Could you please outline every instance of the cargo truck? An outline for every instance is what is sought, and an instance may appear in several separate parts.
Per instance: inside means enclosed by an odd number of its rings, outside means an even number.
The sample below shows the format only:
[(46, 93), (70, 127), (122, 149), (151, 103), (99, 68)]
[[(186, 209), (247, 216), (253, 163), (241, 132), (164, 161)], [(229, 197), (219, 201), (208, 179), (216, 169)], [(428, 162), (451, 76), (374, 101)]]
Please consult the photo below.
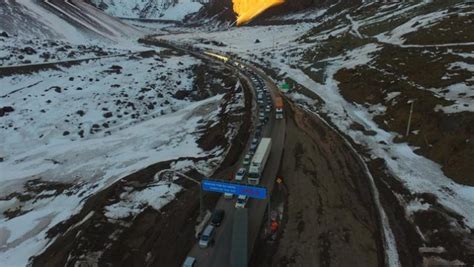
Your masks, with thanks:
[(275, 99), (275, 107), (276, 119), (283, 119), (283, 101), (282, 97), (278, 96)]
[(250, 164), (248, 175), (248, 183), (254, 185), (258, 185), (260, 182), (261, 175), (264, 169), (271, 151), (271, 138), (262, 138), (259, 144)]

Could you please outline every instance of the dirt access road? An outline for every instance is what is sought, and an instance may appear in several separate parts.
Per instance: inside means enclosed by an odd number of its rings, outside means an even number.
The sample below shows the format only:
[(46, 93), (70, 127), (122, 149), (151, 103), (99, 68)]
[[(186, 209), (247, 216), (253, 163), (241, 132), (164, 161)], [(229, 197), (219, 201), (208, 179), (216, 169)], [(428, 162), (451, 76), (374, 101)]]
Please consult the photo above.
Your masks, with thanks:
[(263, 235), (252, 256), (250, 266), (384, 266), (384, 255), (377, 215), (370, 190), (369, 179), (356, 157), (341, 137), (316, 116), (287, 103), (287, 121), (285, 149), (279, 174), (285, 180), (283, 185), (275, 187), (272, 198), (272, 206), (284, 213), (277, 241), (270, 244)]
[[(295, 105), (288, 99), (285, 104), (286, 127), (284, 151), (278, 176), (283, 178), (284, 184), (275, 186), (271, 199), (272, 210), (283, 214), (278, 235), (277, 242), (268, 243), (264, 228), (270, 228), (267, 224), (262, 225), (261, 238), (256, 242), (249, 266), (257, 267), (266, 266), (384, 266), (384, 250), (378, 216), (371, 191), (370, 179), (358, 158), (340, 135), (331, 128), (317, 116)], [(265, 79), (273, 91), (280, 90), (264, 71), (252, 65), (245, 64)]]

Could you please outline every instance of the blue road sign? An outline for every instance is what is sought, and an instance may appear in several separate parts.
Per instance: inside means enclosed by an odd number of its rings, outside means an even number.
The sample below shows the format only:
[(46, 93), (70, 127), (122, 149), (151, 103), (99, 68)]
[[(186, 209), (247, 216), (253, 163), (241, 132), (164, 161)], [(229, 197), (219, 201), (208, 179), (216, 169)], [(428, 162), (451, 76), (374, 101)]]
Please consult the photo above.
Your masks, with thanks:
[(266, 187), (246, 185), (216, 180), (212, 180), (204, 179), (201, 184), (202, 186), (202, 190), (206, 191), (222, 193), (228, 193), (236, 195), (245, 195), (251, 198), (261, 199), (265, 199), (267, 196), (267, 189)]

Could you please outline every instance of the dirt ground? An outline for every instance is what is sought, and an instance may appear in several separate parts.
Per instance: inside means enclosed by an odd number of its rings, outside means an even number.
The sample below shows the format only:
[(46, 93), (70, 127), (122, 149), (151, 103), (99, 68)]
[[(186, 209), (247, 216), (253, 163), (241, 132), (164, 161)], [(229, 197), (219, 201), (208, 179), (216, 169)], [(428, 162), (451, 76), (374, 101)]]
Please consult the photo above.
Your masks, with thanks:
[(374, 207), (367, 176), (359, 162), (341, 138), (316, 117), (305, 113), (298, 108), (287, 114), (287, 135), (280, 175), (284, 181), (283, 185), (275, 187), (272, 197), (272, 207), (284, 207), (283, 217), (276, 242), (270, 243), (261, 238), (252, 256), (251, 266), (384, 266), (384, 256), (378, 224), (377, 214)]
[[(427, 89), (422, 90), (417, 87), (432, 88), (440, 93), (449, 86), (465, 82), (472, 78), (472, 74), (463, 69), (449, 70), (449, 65), (456, 61), (464, 62), (462, 58), (449, 55), (449, 48), (424, 50), (417, 48), (407, 48), (385, 47), (377, 58), (376, 68), (369, 66), (359, 66), (353, 69), (342, 69), (334, 76), (340, 83), (341, 93), (346, 100), (368, 107), (380, 104), (387, 107), (386, 111), (374, 117), (374, 121), (383, 129), (400, 134), (395, 141), (406, 142), (417, 148), (415, 152), (440, 164), (446, 176), (461, 184), (474, 185), (473, 173), (474, 167), (471, 163), (474, 152), (474, 144), (470, 141), (474, 135), (474, 114), (470, 112), (445, 113), (436, 109), (437, 106), (447, 106), (454, 105), (455, 101), (442, 98)], [(417, 99), (413, 112), (411, 127), (418, 134), (412, 134), (408, 137), (404, 136), (406, 130), (410, 109), (407, 101)], [(394, 100), (389, 100), (388, 95), (397, 91), (400, 95)], [(400, 73), (409, 78), (400, 80)], [(387, 66), (398, 66), (395, 68), (388, 68)], [(443, 78), (445, 75), (449, 75), (449, 79)], [(472, 62), (466, 60), (466, 64)]]

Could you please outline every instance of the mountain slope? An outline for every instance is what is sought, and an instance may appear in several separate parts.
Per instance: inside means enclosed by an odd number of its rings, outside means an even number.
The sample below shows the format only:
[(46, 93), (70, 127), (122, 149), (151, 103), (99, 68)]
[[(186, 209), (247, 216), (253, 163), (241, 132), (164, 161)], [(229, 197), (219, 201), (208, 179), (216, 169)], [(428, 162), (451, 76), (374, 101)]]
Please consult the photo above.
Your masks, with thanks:
[(188, 15), (197, 12), (202, 7), (201, 0), (149, 0), (143, 1), (115, 0), (89, 0), (92, 4), (113, 16), (119, 17), (132, 18), (154, 19), (171, 20), (175, 20), (179, 21), (184, 19)]
[(64, 39), (72, 42), (79, 43), (89, 40), (99, 41), (111, 41), (115, 42), (134, 37), (138, 37), (141, 33), (137, 30), (106, 14), (80, 0), (47, 0), (35, 1), (31, 0), (17, 1), (12, 1), (0, 0), (0, 4), (2, 13), (0, 17), (0, 30), (1, 30), (13, 35), (51, 39)]
[[(224, 73), (221, 68), (190, 56), (164, 49), (144, 47), (135, 41), (140, 32), (81, 0), (9, 1), (0, 0), (0, 122), (0, 257), (1, 266), (29, 266), (34, 256), (43, 251), (56, 240), (90, 220), (96, 220), (94, 228), (102, 222), (101, 237), (107, 241), (111, 232), (120, 235), (128, 224), (145, 210), (157, 211), (188, 189), (186, 184), (179, 185), (162, 180), (154, 174), (165, 167), (185, 172), (192, 169), (209, 176), (220, 165), (240, 127), (244, 99), (241, 85)], [(99, 259), (98, 246), (89, 246), (95, 237), (75, 235), (69, 245), (77, 245), (71, 255), (66, 254), (62, 265), (81, 265), (84, 255), (89, 259)], [(124, 179), (129, 175), (151, 166), (155, 172), (145, 181), (142, 176)], [(52, 266), (54, 259), (47, 257), (46, 263), (39, 266)], [(92, 201), (95, 210), (82, 214)], [(103, 243), (103, 251), (107, 251), (107, 245), (115, 242), (111, 235), (110, 242)], [(104, 199), (103, 195), (111, 192), (117, 196)], [(63, 245), (55, 254), (67, 251)], [(219, 135), (211, 142), (207, 137)], [(80, 250), (83, 254), (73, 255)]]
[[(340, 1), (327, 7), (261, 20), (251, 26), (201, 34), (198, 39), (193, 34), (161, 37), (172, 40), (198, 43), (198, 47), (227, 53), (259, 63), (276, 80), (290, 84), (294, 91), (287, 95), (307, 110), (324, 118), (350, 140), (364, 157), (373, 174), (388, 221), (384, 226), (393, 232), (395, 238), (391, 239), (389, 230), (386, 237), (391, 245), (394, 263), (399, 259), (403, 266), (417, 266), (432, 261), (445, 264), (474, 263), (474, 186), (472, 158), (474, 154), (473, 138), (474, 110), (473, 94), (474, 34), (468, 30), (474, 19), (471, 2), (453, 1), (427, 1), (392, 3), (367, 2), (363, 3)], [(294, 254), (282, 248), (281, 254), (289, 258)], [(289, 246), (296, 240), (288, 239), (284, 245)]]
[[(289, 1), (285, 1), (284, 3), (268, 9), (257, 17), (256, 21), (251, 23), (252, 25), (259, 24), (264, 19), (273, 16), (287, 15), (293, 13), (305, 10), (317, 8), (323, 8), (341, 2), (336, 0), (293, 0)], [(236, 14), (234, 13), (232, 0), (211, 0), (206, 6), (193, 16), (192, 21), (197, 23), (205, 21), (210, 19), (215, 22), (232, 22), (236, 20)], [(343, 2), (342, 5), (349, 6), (359, 2), (358, 0), (349, 0)]]
[[(183, 171), (198, 170), (208, 176), (219, 166), (244, 117), (250, 118), (251, 109), (243, 110), (244, 95), (239, 83), (229, 79), (232, 75), (214, 64), (165, 49), (149, 51), (110, 48), (104, 40), (122, 40), (139, 33), (81, 0), (13, 1), (0, 0), (2, 11), (0, 41), (0, 139), (0, 182), (0, 261), (9, 266), (39, 265), (103, 265), (115, 263), (118, 255), (143, 263), (157, 255), (168, 255), (179, 263), (193, 234), (191, 219), (196, 212), (198, 190), (185, 182), (160, 176), (159, 171), (166, 168)], [(355, 148), (372, 174), (367, 181), (374, 189), (374, 196), (380, 216), (380, 242), (384, 244), (385, 260), (388, 266), (452, 265), (474, 265), (474, 187), (472, 159), (474, 155), (474, 94), (474, 34), (469, 30), (474, 20), (473, 5), (460, 0), (403, 2), (321, 1), (296, 0), (288, 3), (287, 10), (271, 10), (247, 27), (213, 31), (202, 28), (174, 28), (179, 34), (166, 34), (154, 38), (182, 42), (248, 60), (260, 66), (276, 81), (291, 87), (287, 100), (301, 106), (301, 113), (322, 117), (347, 143), (347, 149)], [(353, 245), (356, 235), (343, 225), (330, 209), (345, 210), (364, 221), (347, 196), (335, 194), (322, 183), (320, 168), (309, 156), (303, 164), (289, 162), (309, 167), (300, 177), (287, 168), (284, 177), (289, 200), (271, 204), (284, 210), (283, 235), (270, 245), (262, 239), (262, 249), (268, 252), (255, 255), (268, 264), (328, 265), (344, 254), (336, 244)], [(205, 17), (229, 23), (235, 19), (229, 1), (214, 0)], [(71, 44), (55, 38), (80, 42), (95, 40), (99, 45)], [(311, 178), (313, 182), (301, 194), (302, 177)], [(347, 171), (347, 188), (355, 187), (353, 172)], [(149, 241), (143, 244), (142, 235), (149, 235), (148, 229), (156, 230)], [(324, 134), (317, 130), (306, 135), (324, 139)], [(315, 155), (333, 153), (329, 148), (321, 151), (313, 147)], [(313, 124), (304, 116), (300, 116), (299, 125)], [(168, 203), (174, 203), (171, 210), (160, 210)], [(288, 203), (304, 204), (300, 211)], [(295, 146), (298, 155), (308, 148)], [(312, 186), (325, 193), (313, 195)], [(126, 243), (142, 248), (133, 251)], [(325, 178), (326, 182), (337, 183), (342, 181)], [(314, 229), (324, 229), (324, 233), (316, 235)], [(138, 11), (149, 12), (144, 4)], [(357, 250), (363, 252), (366, 247), (358, 245)]]

